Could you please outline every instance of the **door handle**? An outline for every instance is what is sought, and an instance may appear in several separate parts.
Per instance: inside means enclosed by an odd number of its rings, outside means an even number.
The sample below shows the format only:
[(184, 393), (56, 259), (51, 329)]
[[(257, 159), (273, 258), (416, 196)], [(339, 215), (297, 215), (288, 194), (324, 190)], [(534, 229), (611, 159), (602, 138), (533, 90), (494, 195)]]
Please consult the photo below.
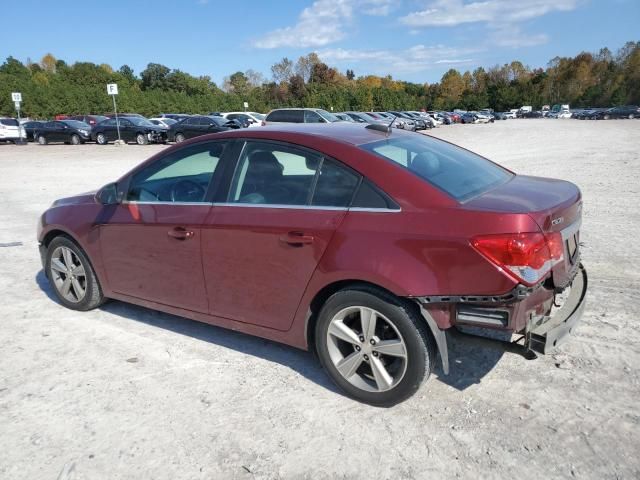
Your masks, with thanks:
[(188, 230), (183, 227), (176, 227), (167, 232), (168, 236), (169, 236), (178, 240), (186, 240), (190, 239), (194, 237), (195, 233), (194, 231)]
[(289, 245), (296, 247), (300, 247), (306, 244), (312, 244), (314, 241), (314, 237), (310, 235), (306, 235), (302, 232), (297, 232), (288, 232), (287, 234), (280, 237), (280, 241)]

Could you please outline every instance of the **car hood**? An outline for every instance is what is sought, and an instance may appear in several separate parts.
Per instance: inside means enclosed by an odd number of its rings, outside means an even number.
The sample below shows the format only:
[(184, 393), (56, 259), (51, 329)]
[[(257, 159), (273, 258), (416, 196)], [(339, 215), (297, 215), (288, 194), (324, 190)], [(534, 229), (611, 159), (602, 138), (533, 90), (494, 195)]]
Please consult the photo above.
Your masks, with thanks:
[(87, 192), (68, 197), (63, 198), (55, 200), (52, 206), (54, 207), (71, 205), (90, 204), (95, 203), (95, 197), (97, 190)]

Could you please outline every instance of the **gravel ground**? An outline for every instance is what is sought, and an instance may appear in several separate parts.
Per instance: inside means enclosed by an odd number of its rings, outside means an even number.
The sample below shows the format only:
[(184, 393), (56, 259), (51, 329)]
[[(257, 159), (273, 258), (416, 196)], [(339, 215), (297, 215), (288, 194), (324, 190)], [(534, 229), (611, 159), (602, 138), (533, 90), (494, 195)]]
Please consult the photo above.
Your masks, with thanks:
[(640, 477), (640, 374), (640, 334), (637, 325), (640, 310), (639, 235), (640, 121), (508, 120), (494, 124), (441, 127), (431, 133), (483, 154), (520, 173), (557, 177), (576, 182), (584, 191), (583, 258), (591, 279), (585, 319), (573, 338), (555, 355), (533, 360), (460, 342), (452, 345), (453, 372), (446, 378), (439, 369), (411, 400), (388, 410), (352, 402), (337, 392), (309, 354), (278, 344), (118, 302), (87, 313), (69, 311), (56, 303), (41, 271), (35, 238), (36, 217), (58, 197), (101, 187), (163, 146), (0, 146), (0, 479), (104, 479), (449, 478), (563, 478), (628, 479)]

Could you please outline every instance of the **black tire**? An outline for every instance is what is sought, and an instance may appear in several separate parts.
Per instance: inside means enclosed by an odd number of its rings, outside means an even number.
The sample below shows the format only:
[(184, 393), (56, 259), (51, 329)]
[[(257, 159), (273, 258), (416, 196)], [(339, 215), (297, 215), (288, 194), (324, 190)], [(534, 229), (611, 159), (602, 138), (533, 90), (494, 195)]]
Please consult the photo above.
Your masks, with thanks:
[[(95, 308), (104, 303), (105, 299), (101, 287), (90, 262), (84, 251), (75, 243), (67, 237), (63, 236), (58, 236), (51, 241), (47, 248), (46, 259), (45, 272), (52, 288), (58, 299), (64, 306), (72, 310), (87, 311)], [(54, 251), (59, 247), (64, 247), (70, 249), (83, 266), (85, 274), (85, 293), (83, 298), (77, 302), (73, 302), (66, 299), (61, 293), (54, 280), (51, 265), (52, 258)]]
[(149, 141), (146, 135), (142, 133), (138, 133), (137, 135), (136, 133), (136, 143), (139, 145), (146, 145), (150, 142)]
[(47, 145), (48, 142), (45, 136), (43, 135), (39, 135), (37, 139), (39, 145)]
[(70, 143), (73, 145), (79, 145), (81, 144), (81, 140), (78, 134), (73, 134), (70, 139)]
[(96, 135), (96, 143), (100, 145), (106, 145), (108, 142), (106, 135), (103, 133), (101, 132)]
[[(357, 400), (374, 406), (389, 407), (401, 402), (413, 395), (430, 375), (435, 362), (436, 347), (431, 335), (427, 330), (424, 320), (409, 302), (395, 297), (383, 291), (368, 287), (355, 287), (337, 292), (326, 301), (319, 314), (315, 329), (315, 346), (320, 362), (335, 384), (349, 396)], [(400, 334), (406, 346), (406, 370), (396, 385), (389, 390), (378, 392), (367, 391), (354, 385), (339, 372), (330, 356), (327, 340), (327, 332), (332, 320), (338, 313), (346, 308), (362, 306), (376, 310), (389, 320)]]
[(175, 141), (176, 143), (180, 143), (184, 141), (185, 139), (185, 138), (184, 134), (180, 133), (177, 133), (175, 136)]

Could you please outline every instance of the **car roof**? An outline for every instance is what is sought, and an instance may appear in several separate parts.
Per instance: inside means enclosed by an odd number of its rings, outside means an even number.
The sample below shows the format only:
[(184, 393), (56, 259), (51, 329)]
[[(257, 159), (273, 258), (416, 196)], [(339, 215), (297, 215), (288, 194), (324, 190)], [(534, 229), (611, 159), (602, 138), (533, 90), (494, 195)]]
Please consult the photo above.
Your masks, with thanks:
[[(223, 134), (211, 134), (215, 136), (223, 135), (227, 137), (243, 137), (284, 139), (288, 133), (298, 136), (306, 136), (325, 139), (329, 141), (350, 144), (356, 146), (384, 139), (388, 136), (383, 132), (366, 127), (362, 125), (349, 122), (336, 122), (326, 124), (304, 123), (284, 123), (272, 124), (256, 129), (243, 129), (224, 132)], [(395, 129), (388, 135), (393, 137), (411, 135), (415, 133)], [(204, 137), (196, 137), (201, 139)]]

